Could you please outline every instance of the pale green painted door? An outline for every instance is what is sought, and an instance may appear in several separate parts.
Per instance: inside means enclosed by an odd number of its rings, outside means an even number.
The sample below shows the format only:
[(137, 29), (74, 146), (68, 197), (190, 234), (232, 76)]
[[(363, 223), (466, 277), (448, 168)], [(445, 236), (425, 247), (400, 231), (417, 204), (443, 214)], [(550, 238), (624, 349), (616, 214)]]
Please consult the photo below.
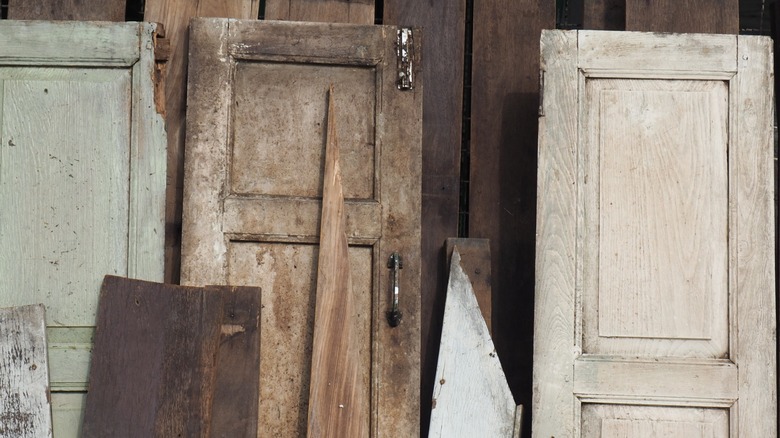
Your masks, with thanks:
[(39, 303), (46, 304), (54, 431), (55, 437), (78, 437), (85, 395), (98, 294), (103, 276), (109, 274), (161, 281), (163, 273), (165, 158), (165, 136), (161, 117), (155, 111), (152, 82), (154, 25), (133, 23), (108, 24), (2, 21), (0, 29), (0, 107), (0, 299), (0, 307)]

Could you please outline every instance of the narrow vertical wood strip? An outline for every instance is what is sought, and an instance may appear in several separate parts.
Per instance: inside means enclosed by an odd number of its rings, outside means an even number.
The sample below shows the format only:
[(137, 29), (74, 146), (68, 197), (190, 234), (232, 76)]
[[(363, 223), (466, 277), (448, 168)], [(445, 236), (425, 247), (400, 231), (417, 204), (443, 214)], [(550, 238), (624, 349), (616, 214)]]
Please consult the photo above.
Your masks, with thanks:
[(368, 435), (368, 418), (360, 418), (361, 409), (366, 402), (361, 391), (358, 364), (358, 354), (353, 323), (350, 317), (354, 305), (349, 260), (341, 171), (339, 165), (339, 148), (336, 136), (336, 122), (333, 85), (331, 85), (329, 95), (326, 149), (316, 297), (307, 437), (360, 437)]
[(433, 389), (445, 299), (448, 272), (447, 253), (443, 246), (446, 238), (458, 236), (458, 219), (460, 180), (460, 162), (463, 108), (463, 91), (466, 0), (453, 0), (432, 2), (413, 0), (385, 0), (383, 22), (387, 24), (419, 27), (424, 29), (425, 42), (422, 46), (422, 76), (425, 86), (423, 90), (422, 197), (421, 320), (421, 415), (422, 433), (427, 434), (430, 415), (430, 395)]
[(555, 3), (526, 0), (502, 0), (490, 2), (478, 1), (474, 2), (473, 56), (470, 159), (469, 238), (487, 238), (491, 240), (494, 342), (504, 365), (510, 386), (519, 403), (530, 404), (532, 390), (530, 358), (533, 346), (534, 252), (536, 236), (536, 199), (537, 139), (539, 99), (539, 40), (542, 29), (555, 28)]
[(739, 34), (739, 0), (691, 0), (683, 2), (676, 0), (655, 0), (651, 2), (646, 0), (625, 0), (626, 5), (625, 24), (625, 30), (636, 31), (670, 32), (679, 33), (706, 33)]

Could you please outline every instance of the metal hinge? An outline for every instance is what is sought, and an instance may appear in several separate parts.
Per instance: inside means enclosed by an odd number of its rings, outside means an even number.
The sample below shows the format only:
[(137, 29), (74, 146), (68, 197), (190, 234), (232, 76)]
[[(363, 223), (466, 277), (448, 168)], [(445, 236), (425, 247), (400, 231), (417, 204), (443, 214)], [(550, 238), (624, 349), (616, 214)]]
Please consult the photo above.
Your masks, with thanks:
[(413, 67), (414, 49), (413, 32), (411, 28), (399, 28), (397, 34), (396, 50), (397, 52), (397, 88), (400, 90), (413, 90)]

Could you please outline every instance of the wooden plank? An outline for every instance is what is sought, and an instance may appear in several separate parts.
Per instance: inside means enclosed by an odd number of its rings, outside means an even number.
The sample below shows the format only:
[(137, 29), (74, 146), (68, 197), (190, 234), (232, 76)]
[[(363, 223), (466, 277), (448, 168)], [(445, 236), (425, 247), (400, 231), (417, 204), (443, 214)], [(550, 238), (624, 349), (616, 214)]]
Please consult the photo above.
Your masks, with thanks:
[(105, 21), (120, 22), (125, 21), (125, 0), (13, 0), (8, 3), (8, 19), (15, 20), (62, 20), (85, 21)]
[(427, 396), (433, 389), (449, 269), (448, 254), (443, 247), (446, 238), (458, 236), (458, 216), (460, 185), (460, 162), (463, 110), (463, 70), (465, 35), (466, 0), (455, 0), (431, 2), (414, 0), (384, 0), (383, 23), (388, 24), (418, 27), (424, 29), (422, 78), (425, 85), (423, 92), (422, 189), (422, 280), (420, 292), (421, 298), (421, 392), (424, 396), (421, 408), (422, 433), (426, 433), (430, 414), (430, 406)]
[[(229, 420), (236, 415), (247, 415), (250, 419), (256, 417), (258, 346), (257, 340), (260, 290), (256, 288), (183, 287), (110, 276), (106, 276), (102, 288), (83, 431), (83, 437), (188, 436), (256, 436), (256, 429), (250, 420), (234, 424)], [(226, 397), (226, 392), (242, 385), (237, 393)], [(249, 307), (236, 309), (238, 303)], [(218, 421), (212, 423), (212, 414)]]
[(594, 30), (625, 30), (626, 0), (589, 0), (583, 2), (583, 29)]
[(360, 388), (358, 368), (359, 364), (358, 340), (350, 317), (355, 307), (349, 261), (343, 193), (339, 160), (339, 147), (336, 135), (336, 118), (334, 100), (334, 87), (330, 85), (327, 118), (327, 131), (320, 239), (318, 259), (314, 329), (307, 433), (308, 437), (333, 436), (366, 436), (368, 432), (368, 418), (361, 418), (361, 408), (366, 401)]
[(447, 254), (451, 260), (454, 248), (457, 246), (461, 261), (461, 266), (466, 273), (469, 279), (482, 315), (488, 329), (489, 334), (492, 336), (492, 301), (490, 244), (489, 239), (447, 238), (445, 245)]
[(510, 386), (520, 404), (531, 405), (531, 358), (533, 349), (534, 251), (536, 235), (536, 199), (537, 141), (539, 98), (539, 40), (542, 29), (555, 28), (555, 2), (540, 2), (528, 0), (502, 0), (474, 3), (471, 114), (469, 217), (468, 238), (487, 238), (491, 240), (494, 343), (502, 359)]
[(169, 48), (160, 76), (158, 86), (163, 88), (165, 124), (168, 137), (167, 156), (168, 177), (166, 187), (165, 234), (165, 282), (178, 284), (180, 276), (182, 203), (183, 192), (184, 140), (186, 100), (186, 85), (189, 41), (188, 32), (189, 20), (195, 17), (220, 17), (254, 19), (258, 17), (259, 0), (222, 1), (216, 0), (191, 1), (147, 0), (144, 7), (144, 20), (152, 22), (161, 23), (165, 30), (165, 39)]
[(315, 1), (307, 0), (267, 0), (264, 19), (275, 20), (321, 22), (364, 24), (374, 24), (374, 0), (319, 0)]
[(658, 0), (650, 2), (646, 0), (625, 0), (625, 30), (635, 31), (706, 33), (739, 34), (739, 0), (691, 0), (682, 2), (675, 0)]
[(470, 278), (462, 266), (459, 248), (456, 243), (452, 251), (451, 271), (448, 285), (442, 335), (433, 398), (429, 437), (475, 436), (508, 437), (519, 436), (519, 430), (515, 430), (517, 407), (507, 383), (503, 370), (478, 304)]
[(45, 307), (41, 304), (0, 309), (0, 437), (33, 438), (52, 437), (52, 423), (46, 341), (45, 322)]

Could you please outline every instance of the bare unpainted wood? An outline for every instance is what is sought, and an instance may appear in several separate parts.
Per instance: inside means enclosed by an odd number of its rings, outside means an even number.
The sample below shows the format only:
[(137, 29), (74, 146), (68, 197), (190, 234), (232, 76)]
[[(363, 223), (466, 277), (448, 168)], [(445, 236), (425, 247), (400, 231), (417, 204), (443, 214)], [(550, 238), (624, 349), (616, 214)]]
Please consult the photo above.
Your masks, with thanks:
[(739, 0), (691, 0), (683, 2), (672, 0), (656, 0), (651, 2), (644, 0), (625, 0), (625, 30), (632, 31), (708, 33), (733, 34), (739, 34)]
[[(410, 93), (396, 90), (396, 27), (207, 19), (192, 22), (185, 191), (184, 196), (182, 282), (195, 285), (208, 284), (258, 285), (263, 288), (259, 412), (260, 435), (301, 436), (306, 434), (312, 358), (323, 170), (326, 140), (327, 92), (332, 83), (335, 88), (334, 105), (350, 115), (352, 100), (370, 114), (355, 114), (354, 119), (341, 117), (336, 129), (339, 140), (349, 259), (355, 305), (348, 318), (354, 324), (359, 354), (358, 381), (365, 401), (360, 418), (370, 427), (369, 436), (413, 436), (419, 432), (419, 293), (420, 185), (421, 82)], [(394, 250), (410, 261), (401, 274), (401, 310), (405, 317), (399, 327), (391, 329), (384, 317), (390, 305), (387, 259)], [(280, 179), (265, 177), (281, 169), (299, 173), (298, 165), (321, 176)], [(243, 157), (277, 156), (265, 167), (239, 162)], [(354, 156), (374, 166), (369, 172), (357, 165)]]
[(368, 416), (361, 412), (367, 401), (363, 399), (359, 370), (360, 361), (358, 331), (350, 317), (355, 309), (355, 299), (353, 294), (349, 258), (338, 139), (336, 134), (337, 120), (334, 103), (334, 89), (331, 85), (328, 96), (327, 129), (321, 222), (318, 261), (311, 373), (308, 407), (307, 437), (364, 436), (368, 434)]
[(268, 0), (265, 3), (265, 19), (273, 20), (301, 21), (331, 23), (346, 23), (370, 25), (374, 23), (374, 13), (375, 5), (373, 0)]
[(530, 405), (532, 389), (530, 358), (532, 354), (533, 323), (534, 245), (536, 233), (535, 216), (537, 153), (537, 117), (539, 105), (539, 38), (541, 30), (555, 27), (555, 3), (527, 0), (474, 1), (472, 77), (471, 82), (471, 119), (468, 236), (474, 238), (487, 238), (491, 240), (494, 342), (504, 364), (510, 386), (520, 404)]
[(469, 275), (464, 271), (458, 247), (456, 243), (453, 249), (439, 356), (432, 402), (432, 411), (428, 437), (470, 436), (519, 437), (520, 429), (515, 430), (517, 407), (507, 383), (501, 364), (479, 307)]
[(165, 29), (165, 43), (168, 49), (160, 70), (158, 86), (162, 88), (166, 129), (168, 137), (167, 158), (168, 177), (166, 187), (165, 236), (165, 281), (171, 283), (179, 283), (181, 256), (181, 226), (183, 181), (187, 67), (189, 46), (188, 29), (190, 20), (195, 17), (216, 17), (257, 19), (259, 9), (259, 0), (243, 0), (231, 1), (209, 0), (190, 1), (176, 0), (146, 0), (144, 4), (144, 20), (163, 24)]
[(240, 418), (257, 416), (257, 373), (259, 362), (258, 334), (260, 289), (245, 287), (184, 287), (106, 276), (102, 287), (83, 433), (85, 437), (120, 437), (221, 436), (256, 437), (256, 422)]
[(534, 365), (534, 436), (772, 436), (776, 433), (775, 316), (771, 138), (772, 112), (770, 40), (750, 37), (624, 33), (619, 42), (615, 32), (544, 32), (542, 46), (545, 94), (540, 122), (537, 289)]
[(154, 280), (162, 280), (165, 167), (165, 134), (162, 118), (154, 111), (154, 62), (153, 41), (156, 28), (154, 24), (19, 21), (7, 20), (0, 22), (0, 90), (0, 159), (4, 164), (0, 179), (0, 203), (10, 207), (0, 210), (0, 234), (7, 250), (0, 253), (0, 305), (10, 306), (39, 301), (48, 307), (47, 323), (51, 376), (54, 434), (60, 436), (77, 436), (87, 378), (98, 292), (103, 274), (110, 273)]
[(625, 30), (626, 0), (589, 0), (583, 2), (583, 29), (594, 30), (617, 30), (615, 31)]
[(480, 311), (487, 326), (489, 334), (492, 336), (492, 301), (490, 243), (489, 239), (461, 238), (448, 238), (445, 243), (446, 252), (451, 259), (455, 247), (457, 246), (461, 261), (461, 265), (471, 283)]
[(63, 20), (86, 21), (105, 21), (120, 22), (125, 21), (125, 1), (120, 0), (12, 0), (7, 3), (8, 11), (8, 19), (15, 20)]
[[(414, 0), (389, 0), (383, 4), (383, 24), (418, 27), (424, 29), (424, 43), (422, 47), (424, 63), (422, 69), (423, 81), (426, 85), (423, 91), (422, 197), (421, 320), (421, 394), (432, 394), (442, 324), (449, 267), (448, 254), (442, 246), (446, 238), (458, 235), (458, 223), (460, 184), (460, 155), (462, 134), (463, 78), (462, 61), (464, 57), (466, 0), (457, 0), (430, 2)], [(425, 397), (421, 409), (421, 433), (426, 434), (430, 415), (430, 405)]]
[(0, 437), (36, 438), (52, 437), (52, 423), (45, 325), (45, 307), (41, 304), (0, 309)]

